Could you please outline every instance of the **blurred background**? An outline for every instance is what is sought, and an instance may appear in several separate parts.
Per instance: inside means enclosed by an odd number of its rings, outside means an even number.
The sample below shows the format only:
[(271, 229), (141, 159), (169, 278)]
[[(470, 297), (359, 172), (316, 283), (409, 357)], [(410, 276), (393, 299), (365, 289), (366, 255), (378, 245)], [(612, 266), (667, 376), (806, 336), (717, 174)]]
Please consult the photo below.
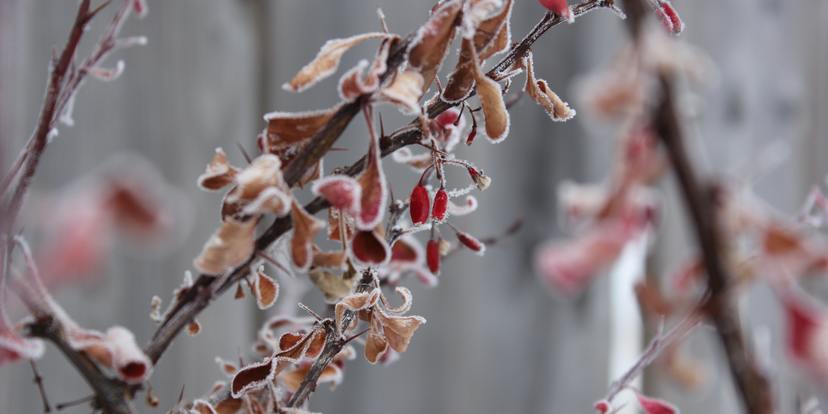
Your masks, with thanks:
[[(103, 330), (114, 324), (126, 325), (144, 344), (156, 326), (148, 317), (150, 298), (158, 294), (166, 302), (217, 223), (220, 194), (200, 192), (194, 182), (216, 147), (222, 146), (238, 164), (242, 160), (236, 142), (251, 150), (265, 112), (327, 108), (337, 101), (335, 76), (300, 96), (282, 91), (281, 85), (314, 56), (325, 40), (380, 29), (375, 8), (382, 7), (392, 32), (411, 33), (425, 20), (433, 0), (149, 0), (149, 16), (129, 21), (123, 35), (147, 35), (149, 44), (120, 52), (109, 61), (126, 60), (126, 72), (113, 84), (89, 80), (77, 97), (74, 128), (64, 127), (46, 152), (24, 215), (35, 221), (34, 209), (76, 180), (92, 173), (112, 156), (125, 153), (151, 160), (174, 194), (175, 238), (161, 248), (147, 251), (118, 242), (99, 275), (56, 291), (58, 299), (82, 326)], [(538, 281), (531, 266), (533, 250), (546, 239), (562, 236), (555, 191), (561, 180), (598, 181), (607, 175), (614, 143), (613, 128), (580, 115), (567, 124), (554, 123), (527, 98), (512, 109), (512, 131), (509, 140), (494, 147), (482, 139), (459, 153), (485, 170), (495, 182), (481, 197), (478, 212), (457, 222), (480, 237), (499, 233), (519, 216), (526, 223), (519, 234), (490, 249), (484, 258), (462, 253), (446, 264), (438, 289), (425, 289), (414, 283), (415, 313), (429, 319), (397, 364), (372, 367), (360, 359), (347, 365), (345, 382), (331, 393), (325, 385), (311, 398), (311, 410), (329, 413), (586, 413), (642, 344), (645, 333), (631, 295), (630, 272), (616, 268), (575, 299), (554, 294)], [(708, 54), (718, 73), (697, 97), (689, 143), (703, 170), (754, 181), (758, 193), (785, 213), (794, 214), (811, 187), (823, 182), (828, 166), (828, 4), (822, 1), (744, 0), (674, 0), (688, 28), (680, 38)], [(0, 0), (0, 155), (7, 166), (29, 135), (39, 111), (51, 50), (62, 47), (78, 2), (69, 0)], [(218, 356), (230, 359), (247, 350), (263, 317), (250, 302), (224, 297), (199, 317), (204, 330), (196, 337), (180, 336), (155, 369), (151, 382), (162, 404), (155, 411), (136, 401), (140, 412), (167, 412), (183, 387), (187, 399), (202, 395), (222, 375), (213, 359)], [(537, 73), (578, 110), (578, 78), (607, 63), (627, 39), (621, 22), (607, 11), (596, 11), (571, 24), (556, 27), (534, 46)], [(687, 348), (707, 380), (694, 390), (685, 389), (655, 369), (647, 374), (643, 389), (677, 404), (686, 413), (739, 412), (730, 378), (712, 330), (701, 330), (691, 337)], [(796, 413), (797, 396), (812, 391), (786, 363), (780, 348), (780, 317), (770, 293), (759, 286), (739, 305), (752, 326), (758, 354), (775, 381), (781, 413)], [(670, 178), (662, 183), (664, 209), (656, 241), (647, 259), (647, 274), (664, 275), (689, 254), (684, 214)], [(27, 363), (0, 368), (0, 412), (33, 413), (43, 410)], [(38, 365), (52, 403), (88, 396), (89, 388), (52, 346)], [(326, 158), (326, 169), (351, 163), (363, 153), (366, 133), (363, 123), (355, 121), (337, 146), (353, 149)], [(521, 38), (544, 13), (535, 0), (516, 0), (512, 35)], [(384, 162), (396, 195), (406, 193), (417, 179), (406, 168)], [(340, 67), (346, 69), (374, 52), (372, 44), (349, 52)], [(80, 53), (88, 50), (108, 17), (97, 19)], [(755, 160), (780, 155), (782, 162), (772, 169), (757, 168)], [(387, 107), (381, 109), (387, 126), (401, 125), (404, 120)], [(65, 410), (68, 414), (89, 412), (84, 406)]]

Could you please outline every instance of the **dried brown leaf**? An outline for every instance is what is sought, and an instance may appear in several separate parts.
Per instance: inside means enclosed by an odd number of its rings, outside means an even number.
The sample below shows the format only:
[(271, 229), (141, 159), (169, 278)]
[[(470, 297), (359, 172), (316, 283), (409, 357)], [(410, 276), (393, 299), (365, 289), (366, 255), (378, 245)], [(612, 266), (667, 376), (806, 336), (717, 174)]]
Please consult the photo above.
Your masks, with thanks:
[(380, 101), (386, 102), (397, 107), (399, 111), (405, 115), (419, 115), (421, 112), (421, 107), (419, 102), (422, 96), (424, 87), (424, 79), (422, 75), (415, 70), (409, 69), (403, 70), (401, 69), (387, 85), (382, 88), (379, 95)]
[(301, 92), (333, 74), (337, 69), (343, 54), (353, 47), (367, 40), (388, 38), (392, 35), (376, 32), (378, 33), (366, 33), (342, 39), (333, 39), (326, 42), (313, 60), (301, 69), (290, 82), (283, 85), (283, 89), (294, 92)]
[(261, 269), (256, 272), (255, 292), (257, 305), (261, 311), (272, 306), (278, 297), (279, 290), (279, 286), (277, 282), (266, 274)]
[(198, 177), (198, 186), (204, 190), (213, 191), (218, 190), (232, 183), (239, 170), (228, 163), (226, 154), (222, 148), (216, 148), (214, 156), (206, 168), (205, 172)]
[(291, 256), (293, 265), (301, 272), (306, 272), (310, 267), (312, 263), (313, 251), (313, 243), (315, 235), (324, 227), (324, 222), (315, 218), (304, 209), (299, 203), (294, 200), (291, 209), (291, 215), (293, 223), (293, 234), (291, 240)]
[(485, 131), (488, 138), (493, 142), (497, 143), (502, 141), (507, 137), (510, 125), (509, 114), (504, 102), (499, 84), (487, 76), (481, 69), (476, 59), (473, 59), (475, 81), (477, 85), (477, 93), (479, 96), (485, 121)]
[(254, 249), (254, 236), (256, 221), (250, 220), (242, 222), (228, 217), (206, 243), (201, 253), (194, 261), (194, 265), (200, 272), (212, 275), (218, 275), (241, 264), (250, 257)]
[(303, 142), (309, 139), (327, 124), (338, 110), (340, 105), (331, 108), (322, 110), (297, 113), (283, 112), (278, 111), (269, 113), (264, 116), (264, 120), (267, 122), (265, 152), (271, 152), (278, 151)]
[(451, 0), (442, 3), (436, 7), (429, 19), (417, 32), (409, 48), (409, 65), (422, 75), (423, 82), (420, 93), (424, 93), (430, 86), (437, 74), (447, 54), (450, 45), (456, 33), (456, 20), (462, 8), (463, 2), (456, 0)]
[(376, 226), (381, 223), (387, 205), (388, 197), (388, 190), (383, 169), (382, 170), (381, 152), (379, 146), (379, 140), (372, 136), (364, 170), (358, 179), (361, 189), (360, 210), (356, 218), (357, 229), (366, 230), (372, 229)]
[(354, 236), (351, 242), (351, 251), (355, 259), (361, 263), (368, 265), (379, 265), (384, 263), (390, 258), (390, 250), (384, 238), (375, 230), (373, 231), (358, 231)]
[(545, 80), (536, 80), (534, 72), (532, 55), (530, 52), (524, 60), (524, 65), (526, 69), (526, 78), (525, 91), (533, 100), (545, 110), (552, 120), (557, 121), (566, 121), (573, 118), (577, 113), (569, 107), (567, 103), (560, 99), (560, 97), (551, 90)]

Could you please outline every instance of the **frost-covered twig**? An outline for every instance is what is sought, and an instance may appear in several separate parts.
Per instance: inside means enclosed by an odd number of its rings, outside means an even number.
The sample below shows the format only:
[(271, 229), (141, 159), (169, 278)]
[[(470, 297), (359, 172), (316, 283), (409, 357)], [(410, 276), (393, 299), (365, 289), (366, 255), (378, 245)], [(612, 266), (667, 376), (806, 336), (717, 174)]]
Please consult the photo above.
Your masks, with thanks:
[(679, 342), (688, 336), (694, 329), (700, 325), (702, 317), (698, 310), (694, 309), (691, 313), (666, 332), (659, 331), (650, 342), (637, 361), (621, 376), (612, 383), (604, 400), (610, 403), (617, 394), (624, 390), (633, 381), (661, 354), (663, 350), (672, 345)]

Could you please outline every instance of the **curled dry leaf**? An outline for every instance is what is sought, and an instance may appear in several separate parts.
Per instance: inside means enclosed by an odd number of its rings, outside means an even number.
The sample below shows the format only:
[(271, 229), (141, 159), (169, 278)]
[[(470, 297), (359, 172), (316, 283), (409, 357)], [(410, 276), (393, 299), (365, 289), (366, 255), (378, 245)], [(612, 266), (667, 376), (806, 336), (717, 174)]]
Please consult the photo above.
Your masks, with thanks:
[(314, 358), (320, 353), (326, 338), (324, 330), (317, 328), (307, 333), (285, 333), (279, 340), (280, 350), (260, 362), (250, 364), (238, 370), (231, 380), (230, 391), (233, 398), (239, 398), (249, 391), (266, 387), (279, 373), (290, 365), (298, 363), (305, 357)]
[(206, 168), (205, 172), (198, 177), (198, 186), (202, 189), (210, 191), (216, 191), (230, 184), (234, 181), (235, 177), (239, 170), (228, 163), (226, 154), (222, 148), (216, 148), (214, 156)]
[(459, 102), (467, 98), (471, 92), (474, 85), (474, 60), (477, 59), (477, 55), (473, 49), (475, 47), (473, 39), (463, 38), (461, 43), (461, 47), (455, 68), (451, 74), (441, 96), (443, 100), (449, 103), (454, 103)]
[(242, 201), (251, 201), (256, 199), (263, 191), (272, 187), (282, 188), (288, 188), (283, 180), (281, 172), (281, 161), (277, 156), (270, 154), (263, 154), (253, 160), (249, 166), (236, 175), (235, 179), (236, 187), (228, 194), (227, 201), (231, 202)]
[(410, 67), (420, 73), (423, 81), (421, 85), (420, 94), (424, 93), (430, 86), (437, 74), (448, 52), (451, 43), (456, 33), (456, 21), (464, 3), (458, 0), (444, 1), (436, 6), (428, 20), (417, 32), (408, 50), (408, 60)]
[(391, 47), (396, 44), (398, 37), (392, 38), (384, 39), (377, 54), (371, 64), (363, 60), (356, 66), (344, 74), (339, 83), (339, 92), (342, 99), (349, 102), (354, 100), (364, 94), (369, 94), (374, 92), (379, 89), (381, 77), (387, 70), (387, 61)]
[(294, 200), (291, 209), (291, 215), (293, 222), (293, 234), (291, 240), (291, 257), (293, 265), (300, 271), (304, 272), (308, 271), (312, 263), (313, 253), (313, 243), (315, 235), (324, 227), (324, 222), (315, 218), (304, 209), (299, 203)]
[(577, 113), (555, 93), (551, 90), (545, 80), (535, 78), (532, 54), (528, 53), (522, 64), (526, 67), (526, 77), (525, 92), (539, 105), (545, 110), (552, 120), (562, 122), (573, 118)]
[[(311, 189), (314, 194), (322, 197), (331, 204), (333, 208), (346, 212), (354, 217), (359, 214), (360, 210), (362, 195), (362, 189), (357, 181), (352, 177), (341, 175), (333, 175), (318, 180), (314, 182)], [(338, 226), (333, 228), (338, 230)]]
[(367, 161), (364, 170), (358, 179), (361, 189), (360, 208), (359, 213), (356, 217), (356, 224), (358, 229), (363, 230), (370, 230), (380, 224), (387, 206), (388, 198), (388, 191), (387, 184), (381, 162), (381, 152), (379, 146), (379, 140), (374, 136), (372, 136), (368, 153), (366, 157)]
[(408, 312), (411, 308), (413, 304), (413, 296), (410, 291), (410, 290), (401, 286), (395, 287), (395, 292), (403, 299), (403, 303), (399, 306), (395, 308), (390, 306), (390, 301), (384, 296), (386, 295), (381, 295), (380, 298), (387, 312), (394, 314), (403, 314)]
[(485, 123), (485, 131), (488, 137), (492, 142), (497, 143), (503, 140), (507, 137), (510, 125), (509, 114), (504, 102), (499, 84), (484, 73), (480, 67), (479, 63), (475, 57), (473, 60), (473, 70), (476, 86), (483, 112)]
[(461, 35), (466, 38), (471, 38), (476, 34), (483, 22), (489, 19), (503, 6), (504, 0), (469, 0), (464, 2), (464, 6), (462, 12), (461, 31)]
[(390, 251), (384, 237), (375, 230), (370, 231), (359, 231), (355, 234), (350, 246), (352, 254), (356, 260), (367, 265), (379, 265), (385, 263), (390, 256)]
[(193, 402), (193, 406), (192, 410), (197, 414), (217, 414), (216, 410), (213, 407), (208, 401), (198, 399)]
[(356, 277), (346, 278), (339, 274), (319, 269), (314, 269), (309, 274), (311, 280), (314, 284), (323, 294), (327, 303), (336, 303), (346, 296), (352, 293), (357, 281)]
[(270, 308), (275, 302), (278, 297), (279, 290), (279, 286), (277, 282), (269, 276), (264, 273), (262, 269), (259, 269), (256, 273), (256, 280), (254, 286), (257, 305), (261, 310)]
[[(295, 392), (299, 387), (309, 372), (313, 362), (311, 361), (304, 361), (295, 368), (283, 371), (277, 378), (280, 384), (284, 386), (287, 391), (291, 392)], [(343, 379), (343, 373), (335, 359), (324, 367), (316, 382), (317, 386), (326, 383), (330, 383), (332, 389), (341, 383)]]
[(511, 40), (510, 19), (513, 4), (513, 0), (507, 0), (505, 4), (497, 14), (481, 22), (474, 32), (474, 36), (465, 36), (462, 41), (457, 63), (447, 82), (442, 94), (442, 100), (451, 103), (456, 103), (468, 97), (474, 85), (474, 60), (484, 60), (507, 49)]
[(387, 314), (382, 311), (375, 311), (373, 316), (379, 318), (383, 328), (383, 333), (390, 347), (396, 351), (401, 353), (406, 351), (409, 344), (414, 333), (421, 325), (425, 323), (425, 319), (419, 316), (396, 316)]
[(479, 55), (479, 59), (483, 61), (498, 54), (506, 51), (511, 45), (511, 16), (514, 0), (507, 0), (499, 13), (481, 23), (476, 32), (474, 38), (475, 47)]
[(272, 381), (275, 374), (273, 369), (275, 365), (271, 356), (260, 362), (253, 363), (242, 368), (234, 375), (231, 384), (231, 395), (235, 398), (239, 398), (247, 392), (251, 390), (263, 387), (268, 383)]
[(254, 236), (256, 221), (250, 220), (242, 222), (228, 217), (206, 243), (200, 254), (194, 261), (194, 267), (204, 274), (217, 275), (241, 264), (250, 257), (254, 249)]
[(340, 332), (344, 332), (350, 327), (343, 327), (342, 324), (343, 318), (346, 311), (358, 311), (370, 308), (376, 304), (382, 292), (378, 289), (374, 289), (369, 292), (354, 293), (345, 297), (335, 305), (335, 321)]
[(424, 79), (422, 75), (415, 70), (407, 69), (403, 70), (401, 69), (395, 75), (388, 85), (383, 87), (378, 95), (381, 102), (386, 102), (397, 107), (400, 112), (405, 115), (418, 115), (422, 112), (419, 102), (422, 96), (424, 87)]
[(275, 152), (304, 142), (312, 137), (327, 124), (339, 109), (340, 104), (331, 108), (322, 110), (297, 113), (281, 112), (277, 111), (266, 114), (263, 119), (267, 122), (266, 132), (260, 145), (265, 152)]
[(265, 214), (273, 214), (278, 217), (286, 216), (290, 211), (290, 207), (292, 198), (290, 194), (274, 186), (268, 187), (261, 191), (255, 199), (244, 205), (241, 211), (242, 214), (250, 216)]
[(392, 36), (385, 33), (366, 33), (342, 39), (333, 39), (326, 42), (321, 49), (315, 58), (298, 72), (290, 82), (283, 85), (283, 89), (294, 92), (301, 92), (333, 74), (337, 69), (343, 54), (353, 47), (367, 40), (376, 39), (383, 39)]

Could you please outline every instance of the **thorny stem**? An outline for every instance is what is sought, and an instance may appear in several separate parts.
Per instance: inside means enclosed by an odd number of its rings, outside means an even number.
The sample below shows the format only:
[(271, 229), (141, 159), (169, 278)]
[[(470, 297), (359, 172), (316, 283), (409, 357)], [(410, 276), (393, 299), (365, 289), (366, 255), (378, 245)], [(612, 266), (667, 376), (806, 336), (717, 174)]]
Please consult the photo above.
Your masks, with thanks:
[[(180, 331), (208, 306), (212, 299), (226, 291), (249, 273), (249, 266), (257, 259), (255, 253), (224, 278), (217, 278), (213, 275), (202, 274), (169, 313), (143, 351), (156, 363)], [(326, 125), (312, 137), (310, 141), (286, 167), (284, 171), (285, 181), (291, 186), (295, 185), (304, 174), (328, 152), (351, 121), (370, 97), (362, 96), (353, 102), (343, 105)], [(565, 21), (560, 18), (546, 14), (534, 29), (515, 46), (487, 75), (492, 77), (502, 68), (507, 68), (527, 53), (531, 47), (547, 30)], [(419, 128), (404, 128), (397, 134), (380, 138), (381, 155), (384, 157), (403, 147), (420, 142), (422, 134)], [(292, 228), (290, 216), (276, 219), (256, 241), (255, 250), (265, 250), (276, 240)], [(412, 36), (408, 36), (393, 47), (389, 55), (388, 68), (383, 77), (389, 76), (404, 62), (406, 50)], [(588, 0), (574, 7), (573, 11), (576, 17), (600, 7), (612, 7), (612, 2), (605, 0)], [(329, 203), (318, 196), (303, 207), (312, 215), (329, 207)], [(455, 105), (438, 100), (427, 108), (427, 114), (431, 119)], [(356, 177), (364, 168), (367, 157), (363, 157), (343, 170), (343, 174)], [(224, 280), (219, 285), (218, 280)]]
[[(345, 337), (343, 332), (339, 332), (334, 323), (328, 323), (323, 326), (325, 326), (327, 338), (325, 346), (319, 356), (314, 362), (295, 393), (291, 397), (287, 404), (288, 409), (300, 406), (309, 396), (315, 389), (317, 381), (327, 366), (340, 351), (349, 343), (352, 338)], [(374, 278), (371, 270), (365, 270), (356, 291), (359, 293), (364, 293), (374, 288)], [(342, 327), (349, 327), (352, 323), (358, 312), (348, 310), (344, 313), (342, 321)]]
[[(728, 288), (731, 280), (722, 252), (723, 242), (717, 215), (715, 187), (703, 183), (699, 178), (691, 162), (684, 145), (684, 139), (672, 81), (666, 73), (658, 73), (662, 97), (652, 116), (655, 128), (666, 150), (676, 175), (685, 204), (692, 221), (696, 239), (700, 247), (706, 272), (709, 297), (705, 306), (709, 318), (714, 325), (725, 352), (732, 376), (747, 412), (754, 414), (770, 414), (774, 411), (773, 400), (768, 381), (756, 365), (750, 345), (745, 340), (740, 324), (738, 313), (731, 302)], [(634, 40), (639, 42), (644, 31), (648, 7), (644, 0), (625, 0), (628, 27)]]

